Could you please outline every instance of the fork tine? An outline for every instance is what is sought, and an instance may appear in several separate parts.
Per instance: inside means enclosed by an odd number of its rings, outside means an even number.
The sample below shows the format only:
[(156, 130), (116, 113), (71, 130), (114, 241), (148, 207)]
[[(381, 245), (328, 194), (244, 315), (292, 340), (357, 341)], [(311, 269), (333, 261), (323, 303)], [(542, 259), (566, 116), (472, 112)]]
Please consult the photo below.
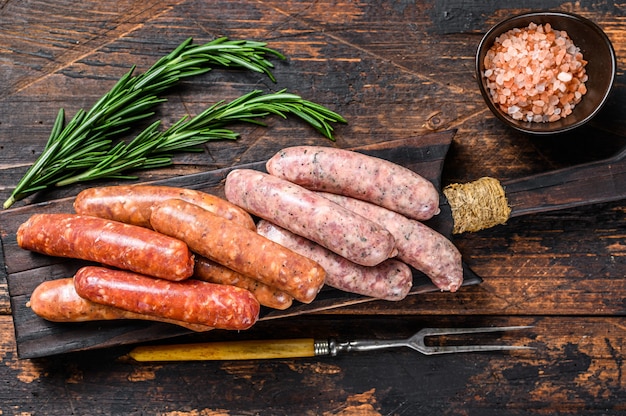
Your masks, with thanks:
[(431, 355), (451, 353), (477, 352), (496, 351), (528, 350), (536, 349), (534, 347), (524, 346), (500, 345), (467, 345), (465, 346), (423, 346), (421, 352), (426, 355)]
[(464, 334), (483, 333), (500, 332), (527, 329), (533, 328), (535, 326), (505, 326), (503, 327), (487, 327), (465, 328), (425, 328), (418, 332), (420, 334), (425, 337), (427, 336), (446, 335)]
[(526, 350), (535, 349), (534, 347), (505, 345), (469, 345), (447, 346), (425, 346), (425, 338), (429, 336), (448, 335), (462, 334), (485, 333), (519, 330), (533, 328), (533, 326), (508, 326), (504, 327), (488, 327), (466, 328), (425, 328), (418, 332), (412, 339), (417, 350), (426, 355), (430, 355), (450, 353), (475, 352), (486, 351), (499, 351)]

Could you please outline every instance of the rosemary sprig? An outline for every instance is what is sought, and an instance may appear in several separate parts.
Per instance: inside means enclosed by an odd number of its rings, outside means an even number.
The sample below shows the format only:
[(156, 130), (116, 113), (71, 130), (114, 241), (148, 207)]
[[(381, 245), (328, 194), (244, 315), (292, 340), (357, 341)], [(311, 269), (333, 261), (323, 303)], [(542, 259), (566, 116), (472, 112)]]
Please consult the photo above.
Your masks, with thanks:
[(130, 179), (135, 178), (122, 173), (131, 169), (143, 169), (167, 166), (172, 163), (171, 153), (175, 152), (200, 150), (198, 146), (211, 140), (235, 139), (240, 135), (222, 127), (233, 122), (247, 122), (263, 125), (258, 119), (273, 114), (285, 118), (291, 113), (308, 123), (327, 138), (333, 139), (331, 122), (345, 122), (344, 118), (320, 105), (303, 99), (299, 96), (282, 90), (275, 93), (264, 94), (259, 90), (255, 90), (228, 103), (220, 102), (211, 106), (193, 118), (184, 117), (163, 132), (157, 131), (160, 121), (155, 122), (145, 129), (128, 144), (119, 142), (112, 151), (102, 155), (94, 154), (92, 159), (87, 162), (65, 167), (75, 169), (77, 173), (56, 183), (56, 187), (75, 183), (107, 178)]
[(5, 209), (13, 205), (16, 201), (41, 190), (45, 189), (72, 174), (66, 168), (77, 161), (76, 155), (81, 152), (81, 156), (87, 158), (111, 151), (113, 144), (112, 138), (128, 130), (133, 123), (147, 119), (155, 113), (151, 110), (166, 99), (158, 96), (178, 83), (181, 79), (202, 74), (211, 70), (213, 66), (238, 67), (266, 74), (273, 82), (275, 79), (271, 72), (273, 65), (266, 57), (273, 56), (284, 60), (283, 55), (260, 42), (222, 38), (200, 45), (192, 45), (192, 39), (188, 38), (167, 55), (161, 58), (143, 74), (134, 75), (134, 66), (104, 95), (95, 103), (89, 111), (79, 110), (68, 124), (64, 126), (64, 110), (60, 109), (43, 152), (20, 180), (9, 198), (2, 204)]

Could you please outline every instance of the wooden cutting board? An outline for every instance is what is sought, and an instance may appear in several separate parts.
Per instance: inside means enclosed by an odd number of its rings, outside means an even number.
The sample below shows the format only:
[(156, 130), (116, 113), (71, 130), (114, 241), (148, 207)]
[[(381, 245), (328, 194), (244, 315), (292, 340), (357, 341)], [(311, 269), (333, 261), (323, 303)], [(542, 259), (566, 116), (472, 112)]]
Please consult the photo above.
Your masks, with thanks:
[[(17, 246), (15, 233), (20, 224), (35, 213), (72, 212), (73, 198), (65, 198), (0, 212), (2, 255), (4, 260), (16, 336), (18, 354), (22, 358), (33, 358), (69, 352), (130, 344), (172, 337), (189, 333), (189, 331), (172, 325), (138, 321), (125, 321), (74, 323), (56, 323), (45, 321), (34, 314), (26, 305), (34, 288), (43, 281), (71, 276), (87, 262), (52, 257), (26, 251)], [(455, 132), (447, 131), (403, 140), (386, 142), (359, 148), (355, 150), (395, 162), (415, 171), (432, 181), (439, 190), (441, 186), (440, 179), (445, 158)], [(364, 296), (346, 293), (332, 288), (324, 288), (315, 301), (308, 305), (296, 304), (285, 311), (262, 309), (261, 320), (276, 319), (337, 308), (373, 300)], [(223, 186), (226, 175), (235, 167), (198, 174), (178, 177), (152, 183), (197, 189), (223, 197)], [(437, 290), (421, 272), (414, 271), (414, 284), (411, 295)], [(430, 222), (432, 227), (449, 236), (451, 231), (450, 220)], [(481, 279), (465, 266), (465, 286), (480, 283)], [(265, 161), (242, 166), (236, 166), (264, 170)], [(449, 210), (442, 197), (442, 216), (449, 216)]]

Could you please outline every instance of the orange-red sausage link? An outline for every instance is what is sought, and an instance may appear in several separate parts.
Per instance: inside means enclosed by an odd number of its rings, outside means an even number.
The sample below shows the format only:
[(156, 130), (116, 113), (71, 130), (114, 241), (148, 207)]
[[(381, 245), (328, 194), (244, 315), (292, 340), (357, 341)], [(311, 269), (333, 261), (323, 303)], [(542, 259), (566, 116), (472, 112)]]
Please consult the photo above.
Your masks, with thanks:
[(35, 214), (19, 227), (17, 233), (17, 241), (19, 246), (25, 249), (53, 256), (74, 258), (92, 261), (148, 275), (176, 281), (186, 279), (194, 273), (194, 256), (184, 242), (149, 229), (91, 216), (72, 214)]
[(344, 195), (367, 201), (387, 208), (417, 220), (426, 220), (439, 213), (439, 193), (431, 182), (409, 169), (386, 160), (343, 149), (319, 146), (295, 146), (282, 149), (265, 164), (269, 173), (298, 184), (308, 189)]
[(152, 208), (157, 204), (168, 199), (180, 199), (197, 205), (220, 216), (233, 221), (254, 231), (255, 227), (253, 219), (246, 211), (224, 199), (217, 196), (200, 191), (176, 187), (149, 185), (120, 185), (85, 189), (78, 194), (74, 203), (76, 214), (91, 215), (149, 228), (150, 224), (149, 220)]
[(136, 313), (222, 329), (239, 330), (248, 329), (257, 321), (260, 309), (259, 303), (249, 291), (232, 286), (215, 284), (192, 279), (179, 282), (173, 282), (141, 275), (136, 273), (93, 266), (88, 266), (80, 269), (74, 276), (74, 283), (76, 291), (80, 296), (93, 302), (110, 306)]
[(253, 293), (261, 305), (276, 309), (282, 310), (286, 309), (292, 305), (292, 297), (286, 293), (277, 289), (264, 284), (257, 280), (239, 273), (205, 257), (197, 256), (195, 269), (194, 278), (205, 281), (222, 284), (228, 284), (246, 289)]
[(314, 299), (324, 283), (325, 272), (319, 264), (269, 240), (255, 232), (235, 224), (197, 206), (180, 200), (169, 200), (155, 207), (151, 217), (151, 223), (154, 229), (183, 241), (195, 252), (242, 274), (255, 278), (263, 283), (287, 293), (302, 302), (309, 303)]
[(202, 332), (214, 329), (204, 325), (194, 324), (153, 316), (131, 312), (110, 306), (99, 304), (80, 297), (76, 292), (74, 285), (73, 278), (63, 278), (43, 282), (37, 286), (33, 292), (27, 305), (32, 309), (35, 314), (44, 319), (55, 322), (81, 322), (111, 320), (145, 320), (163, 322), (180, 326), (198, 332)]

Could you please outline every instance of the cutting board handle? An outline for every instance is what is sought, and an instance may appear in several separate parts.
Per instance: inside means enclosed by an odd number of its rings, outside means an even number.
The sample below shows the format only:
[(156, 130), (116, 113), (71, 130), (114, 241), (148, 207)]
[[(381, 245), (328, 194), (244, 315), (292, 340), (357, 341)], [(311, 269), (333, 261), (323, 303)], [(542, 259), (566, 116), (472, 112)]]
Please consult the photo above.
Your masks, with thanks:
[(617, 154), (610, 158), (508, 181), (502, 183), (492, 178), (483, 178), (468, 184), (451, 184), (443, 190), (449, 202), (454, 220), (453, 234), (469, 231), (476, 231), (505, 223), (509, 218), (513, 217), (626, 199), (626, 147)]

